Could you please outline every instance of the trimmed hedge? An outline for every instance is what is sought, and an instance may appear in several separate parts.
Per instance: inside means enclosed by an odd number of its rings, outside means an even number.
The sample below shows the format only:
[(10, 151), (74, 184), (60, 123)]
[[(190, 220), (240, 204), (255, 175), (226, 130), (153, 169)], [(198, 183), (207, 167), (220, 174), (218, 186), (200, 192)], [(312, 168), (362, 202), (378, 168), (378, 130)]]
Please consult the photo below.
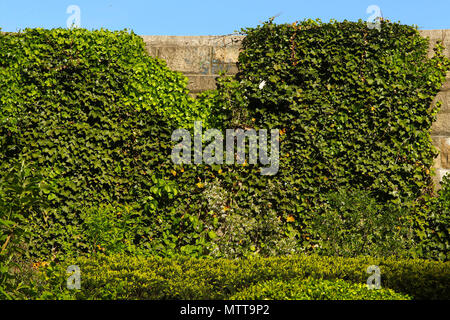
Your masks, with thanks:
[[(232, 260), (222, 259), (168, 258), (150, 257), (150, 258), (117, 255), (113, 256), (99, 256), (95, 258), (80, 258), (58, 264), (52, 263), (50, 267), (41, 269), (48, 281), (33, 285), (36, 291), (32, 296), (40, 296), (44, 293), (44, 297), (50, 299), (70, 295), (78, 299), (227, 299), (250, 287), (269, 281), (279, 281), (290, 283), (309, 278), (334, 281), (339, 279), (357, 284), (365, 284), (369, 276), (366, 272), (368, 265), (378, 265), (381, 271), (381, 287), (419, 299), (450, 299), (450, 287), (448, 281), (450, 277), (450, 262), (440, 262), (421, 260), (408, 260), (376, 259), (367, 257), (353, 258), (340, 258), (312, 256), (308, 255), (273, 258), (256, 258)], [(66, 268), (73, 264), (79, 265), (81, 272), (81, 289), (74, 293), (66, 289)]]
[(241, 291), (230, 298), (232, 300), (411, 300), (409, 296), (397, 293), (390, 289), (383, 289), (371, 290), (367, 288), (367, 285), (359, 284), (355, 284), (341, 280), (333, 280), (333, 281), (308, 278), (304, 280), (282, 281), (269, 281), (257, 284)]

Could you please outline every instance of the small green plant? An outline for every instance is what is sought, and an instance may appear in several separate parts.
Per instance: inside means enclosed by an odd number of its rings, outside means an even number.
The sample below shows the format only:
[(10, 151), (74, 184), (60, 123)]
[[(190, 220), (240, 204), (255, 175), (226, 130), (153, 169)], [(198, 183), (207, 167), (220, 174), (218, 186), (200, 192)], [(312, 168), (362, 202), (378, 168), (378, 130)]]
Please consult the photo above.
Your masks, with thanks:
[(82, 226), (82, 232), (89, 246), (89, 252), (93, 253), (104, 252), (109, 254), (114, 253), (133, 253), (137, 250), (135, 243), (139, 243), (139, 237), (145, 233), (145, 226), (142, 221), (140, 212), (136, 211), (132, 208), (125, 205), (121, 205), (117, 203), (111, 204), (102, 204), (88, 208), (82, 213), (81, 217), (83, 221)]
[(314, 213), (312, 229), (318, 239), (315, 249), (322, 254), (348, 257), (362, 255), (366, 255), (379, 257), (386, 256), (410, 256), (414, 247), (414, 240), (412, 212), (404, 203), (379, 203), (369, 192), (362, 190), (340, 190), (327, 195), (322, 207)]
[(298, 253), (300, 249), (296, 238), (298, 234), (288, 222), (284, 221), (264, 196), (272, 191), (270, 187), (260, 193), (261, 199), (254, 198), (251, 208), (242, 207), (233, 199), (235, 195), (222, 186), (219, 178), (205, 184), (200, 195), (206, 212), (204, 215), (191, 216), (192, 223), (197, 226), (191, 229), (193, 233), (197, 233), (199, 238), (205, 239), (204, 251), (213, 257), (235, 258), (252, 255), (273, 256)]
[(450, 260), (450, 174), (444, 176), (439, 193), (439, 198), (437, 207), (435, 211), (431, 217), (433, 220), (432, 224), (434, 228), (434, 234), (437, 239), (437, 247), (440, 252), (439, 257), (443, 260)]
[(450, 175), (445, 175), (441, 183), (441, 188), (438, 192), (437, 197), (433, 197), (428, 200), (424, 206), (429, 210), (425, 210), (426, 218), (426, 223), (418, 226), (418, 233), (421, 238), (420, 247), (421, 253), (425, 258), (447, 261), (450, 259)]
[[(151, 178), (154, 174), (166, 180), (174, 177), (169, 173), (172, 167), (170, 156), (172, 130), (178, 127), (189, 126), (200, 116), (198, 110), (194, 110), (193, 99), (188, 95), (187, 78), (180, 73), (168, 69), (165, 62), (148, 55), (142, 38), (127, 30), (114, 32), (105, 30), (90, 31), (80, 28), (47, 30), (36, 28), (17, 33), (0, 33), (0, 172), (8, 171), (13, 160), (20, 157), (40, 170), (46, 179), (51, 180), (54, 187), (48, 198), (52, 209), (44, 216), (33, 215), (28, 224), (34, 227), (32, 253), (39, 258), (56, 255), (64, 256), (70, 247), (86, 251), (86, 243), (82, 243), (82, 239), (72, 237), (81, 227), (80, 216), (84, 209), (95, 206), (99, 203), (146, 204), (145, 200), (155, 196), (152, 190), (156, 183)], [(159, 214), (165, 215), (167, 203), (160, 202)]]
[(27, 248), (25, 241), (25, 236), (29, 230), (27, 230), (27, 217), (34, 212), (40, 212), (45, 208), (46, 204), (41, 190), (45, 187), (43, 180), (35, 168), (28, 166), (23, 162), (17, 162), (6, 172), (0, 176), (0, 299), (5, 298), (9, 299), (21, 296), (24, 286), (17, 274), (20, 272), (21, 266), (19, 262), (25, 258), (25, 252)]

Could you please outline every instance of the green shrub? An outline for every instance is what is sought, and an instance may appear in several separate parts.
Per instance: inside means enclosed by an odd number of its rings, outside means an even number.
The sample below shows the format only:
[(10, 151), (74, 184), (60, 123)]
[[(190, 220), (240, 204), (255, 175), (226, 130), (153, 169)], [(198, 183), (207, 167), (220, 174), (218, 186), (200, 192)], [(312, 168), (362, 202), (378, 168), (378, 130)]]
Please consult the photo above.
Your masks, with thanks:
[[(48, 281), (35, 286), (34, 296), (40, 296), (44, 291), (52, 293), (56, 296), (69, 294), (78, 299), (227, 299), (252, 286), (269, 281), (296, 282), (310, 277), (316, 279), (334, 281), (340, 279), (351, 283), (365, 285), (370, 274), (365, 272), (370, 265), (379, 266), (381, 274), (381, 288), (388, 289), (418, 299), (450, 299), (450, 289), (448, 281), (450, 274), (449, 262), (441, 262), (422, 260), (401, 260), (372, 258), (368, 257), (350, 258), (309, 256), (305, 255), (297, 256), (269, 258), (254, 257), (246, 259), (200, 259), (184, 257), (170, 258), (116, 255), (112, 256), (82, 257), (58, 264), (52, 264), (50, 272), (42, 269)], [(65, 288), (66, 275), (65, 270), (71, 264), (79, 265), (81, 272), (81, 290), (71, 292)]]
[[(181, 73), (173, 72), (160, 60), (148, 56), (142, 38), (130, 32), (90, 31), (82, 29), (55, 29), (51, 30), (28, 29), (18, 34), (0, 34), (0, 164), (0, 171), (8, 171), (16, 157), (36, 167), (52, 187), (46, 196), (53, 207), (44, 215), (34, 215), (29, 221), (35, 228), (32, 238), (35, 253), (44, 256), (64, 252), (63, 247), (71, 245), (78, 240), (70, 238), (74, 231), (81, 228), (82, 220), (80, 215), (84, 209), (103, 203), (137, 204), (143, 209), (150, 202), (159, 206), (151, 211), (164, 215), (169, 201), (167, 193), (174, 194), (173, 188), (159, 198), (151, 190), (159, 185), (155, 181), (171, 179), (172, 164), (170, 158), (172, 130), (180, 126), (190, 126), (200, 115), (200, 111), (196, 110), (186, 88), (187, 80)], [(75, 243), (79, 248), (84, 247), (83, 243)]]
[[(372, 253), (377, 256), (406, 255), (429, 257), (420, 248), (415, 252), (413, 243), (424, 241), (422, 230), (427, 224), (428, 209), (422, 202), (432, 194), (431, 166), (436, 152), (429, 137), (429, 130), (438, 110), (432, 107), (432, 101), (442, 84), (450, 64), (439, 43), (432, 58), (427, 57), (429, 43), (412, 27), (383, 21), (381, 31), (368, 29), (365, 22), (320, 23), (308, 20), (296, 25), (277, 25), (271, 21), (255, 28), (243, 30), (246, 35), (239, 58), (239, 73), (234, 77), (218, 78), (217, 90), (205, 92), (197, 98), (213, 114), (217, 128), (280, 128), (280, 170), (275, 177), (261, 176), (259, 167), (253, 165), (185, 166), (177, 179), (182, 187), (176, 206), (183, 228), (174, 231), (177, 238), (176, 245), (183, 253), (199, 255), (208, 254), (236, 257), (258, 252), (264, 255), (272, 255), (322, 249), (323, 253), (336, 254), (337, 245), (346, 246), (344, 255), (349, 256)], [(328, 194), (342, 190), (367, 190), (369, 197), (359, 204), (359, 210), (346, 211), (354, 219), (369, 219), (377, 229), (372, 233), (369, 225), (351, 226), (345, 221), (339, 242), (327, 241), (326, 229), (316, 230), (313, 221), (325, 221), (337, 213), (327, 205)], [(211, 202), (215, 188), (221, 207), (213, 210)], [(323, 248), (316, 240), (326, 246), (326, 241), (335, 248)], [(290, 250), (281, 249), (284, 243), (289, 243)], [(270, 226), (271, 231), (265, 232), (265, 226)], [(320, 232), (321, 238), (313, 239)], [(348, 203), (353, 202), (351, 194)]]
[(142, 217), (138, 212), (134, 212), (132, 208), (118, 204), (113, 205), (109, 204), (100, 204), (99, 206), (86, 209), (81, 215), (83, 235), (87, 238), (87, 242), (89, 245), (90, 252), (94, 253), (98, 252), (119, 253), (131, 253), (135, 251), (135, 239), (143, 235), (144, 224), (138, 220)]
[(261, 199), (254, 199), (253, 204), (251, 208), (242, 208), (236, 203), (232, 203), (231, 195), (221, 186), (219, 181), (213, 181), (206, 185), (202, 195), (209, 211), (209, 215), (213, 217), (212, 222), (206, 219), (206, 228), (210, 229), (213, 234), (212, 245), (210, 255), (218, 257), (233, 258), (258, 254), (264, 256), (274, 256), (286, 254), (293, 254), (298, 252), (299, 248), (296, 237), (297, 233), (284, 222), (279, 219), (277, 213), (271, 208), (264, 195), (270, 193), (270, 189), (263, 191), (261, 195)]
[[(188, 96), (185, 77), (168, 69), (162, 61), (147, 56), (142, 38), (127, 32), (28, 29), (18, 34), (0, 34), (0, 170), (7, 171), (17, 157), (37, 167), (50, 187), (44, 192), (52, 207), (43, 214), (31, 214), (27, 222), (36, 231), (28, 237), (33, 255), (64, 260), (64, 253), (87, 253), (102, 248), (109, 250), (173, 256), (181, 253), (192, 256), (239, 257), (255, 254), (276, 255), (321, 249), (334, 254), (337, 248), (326, 244), (326, 230), (312, 228), (315, 217), (344, 222), (338, 245), (344, 247), (349, 235), (356, 236), (344, 250), (347, 257), (375, 251), (377, 256), (391, 255), (394, 249), (407, 246), (400, 234), (390, 239), (391, 221), (409, 219), (393, 207), (408, 199), (416, 235), (423, 243), (418, 255), (445, 258), (448, 246), (431, 234), (444, 223), (428, 219), (429, 204), (421, 206), (432, 193), (431, 166), (436, 152), (430, 143), (429, 130), (438, 110), (432, 107), (432, 101), (442, 84), (450, 64), (439, 44), (433, 57), (426, 56), (430, 44), (413, 27), (382, 21), (381, 31), (367, 28), (365, 21), (324, 23), (308, 20), (297, 24), (276, 25), (271, 21), (255, 28), (246, 29), (237, 76), (218, 79), (218, 90), (202, 93), (195, 101)], [(192, 130), (193, 120), (203, 120), (206, 127), (231, 128), (280, 129), (280, 170), (276, 176), (261, 176), (258, 166), (173, 165), (170, 156), (172, 130), (181, 126)], [(377, 229), (372, 236), (364, 225), (351, 231), (335, 209), (328, 211), (326, 194), (341, 189), (366, 190), (374, 197), (367, 212), (347, 210), (353, 220), (371, 218)], [(134, 208), (127, 219), (110, 220), (125, 206)], [(388, 209), (383, 216), (377, 214), (379, 204)], [(321, 233), (318, 248), (313, 233)], [(438, 230), (439, 239), (445, 239), (446, 234)], [(219, 201), (213, 200), (220, 193)]]
[(411, 300), (407, 295), (399, 294), (390, 289), (368, 289), (366, 285), (360, 284), (355, 284), (341, 280), (336, 280), (330, 281), (311, 278), (302, 280), (282, 281), (267, 281), (247, 288), (231, 297), (230, 299), (234, 300)]
[[(442, 52), (443, 47), (437, 44), (433, 58), (427, 58), (428, 41), (420, 36), (416, 29), (395, 23), (382, 22), (381, 32), (375, 29), (368, 29), (365, 22), (336, 22), (324, 23), (308, 20), (297, 24), (285, 24), (277, 25), (271, 22), (242, 31), (246, 34), (239, 59), (239, 72), (236, 78), (240, 83), (239, 89), (246, 98), (249, 116), (241, 123), (251, 127), (271, 127), (283, 130), (285, 138), (281, 139), (282, 169), (280, 178), (297, 189), (300, 194), (322, 193), (327, 190), (342, 186), (364, 189), (370, 188), (379, 197), (386, 200), (403, 196), (418, 196), (431, 190), (431, 167), (436, 152), (431, 143), (429, 130), (438, 110), (432, 107), (432, 101), (444, 82), (450, 64)], [(266, 85), (260, 90), (260, 85), (264, 80)]]
[(343, 256), (368, 255), (375, 257), (397, 256), (401, 257), (414, 255), (415, 249), (413, 226), (412, 209), (407, 207), (408, 201), (394, 204), (390, 203), (381, 204), (368, 192), (361, 190), (339, 190), (327, 195), (322, 205), (313, 218), (311, 231), (318, 240), (315, 249), (322, 254)]
[(439, 191), (439, 198), (437, 207), (435, 211), (431, 216), (432, 221), (431, 226), (433, 229), (433, 236), (437, 238), (436, 242), (437, 244), (437, 248), (439, 251), (440, 258), (448, 260), (450, 259), (450, 175), (446, 175), (441, 183), (441, 188)]
[(23, 297), (26, 287), (22, 281), (19, 273), (23, 271), (20, 262), (23, 255), (29, 250), (29, 246), (25, 241), (25, 236), (32, 231), (27, 225), (27, 217), (33, 213), (42, 214), (46, 206), (45, 200), (42, 190), (47, 187), (43, 181), (43, 177), (38, 174), (36, 169), (27, 165), (23, 162), (19, 163), (16, 162), (7, 172), (3, 172), (0, 178), (0, 299)]
[[(422, 38), (414, 27), (383, 21), (380, 30), (367, 28), (366, 22), (335, 22), (325, 23), (307, 20), (296, 24), (276, 24), (270, 21), (260, 26), (243, 30), (245, 37), (239, 57), (239, 73), (234, 77), (219, 78), (217, 92), (208, 92), (202, 99), (211, 105), (217, 104), (215, 111), (227, 128), (280, 129), (280, 169), (275, 177), (261, 176), (259, 166), (222, 166), (223, 174), (219, 176), (214, 166), (194, 170), (196, 176), (204, 185), (215, 184), (217, 179), (227, 198), (227, 207), (231, 208), (228, 219), (247, 225), (245, 221), (260, 223), (260, 212), (273, 211), (285, 231), (296, 236), (298, 241), (293, 251), (317, 250), (312, 222), (325, 211), (327, 194), (342, 190), (366, 190), (371, 196), (370, 203), (379, 208), (372, 212), (350, 211), (364, 219), (371, 216), (378, 229), (373, 236), (364, 226), (365, 235), (358, 234), (359, 229), (345, 230), (356, 237), (344, 255), (349, 256), (368, 253), (376, 249), (376, 255), (390, 255), (399, 248), (410, 249), (413, 241), (424, 241), (423, 229), (427, 224), (428, 208), (424, 204), (425, 199), (433, 194), (432, 166), (436, 151), (431, 143), (430, 129), (440, 106), (434, 108), (432, 102), (443, 83), (450, 64), (440, 43), (434, 47), (435, 55), (428, 58), (429, 40)], [(189, 212), (202, 212), (196, 215), (200, 224), (211, 225), (203, 196), (188, 194), (189, 206), (181, 204), (181, 208)], [(241, 240), (255, 247), (257, 236)], [(420, 249), (412, 255), (428, 256)], [(392, 228), (398, 226), (402, 229), (391, 233)], [(365, 236), (371, 244), (361, 242)], [(221, 233), (218, 225), (214, 233)], [(393, 226), (388, 223), (399, 219)], [(415, 229), (411, 235), (411, 224)]]
[(428, 259), (434, 259), (448, 261), (450, 258), (450, 176), (448, 175), (443, 178), (441, 184), (441, 188), (438, 192), (437, 197), (432, 197), (422, 204), (426, 209), (427, 207), (425, 218), (424, 216), (425, 223), (419, 226), (418, 227), (421, 236), (420, 249), (421, 256), (422, 256)]

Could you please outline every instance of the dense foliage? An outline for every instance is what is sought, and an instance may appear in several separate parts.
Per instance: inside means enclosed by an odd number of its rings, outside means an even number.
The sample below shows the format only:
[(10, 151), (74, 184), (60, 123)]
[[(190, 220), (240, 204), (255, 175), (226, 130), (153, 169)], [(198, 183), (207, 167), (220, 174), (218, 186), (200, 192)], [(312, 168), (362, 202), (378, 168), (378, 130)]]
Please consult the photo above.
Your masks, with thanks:
[(27, 227), (29, 215), (33, 213), (40, 214), (47, 206), (40, 196), (41, 190), (43, 186), (43, 177), (38, 175), (34, 169), (26, 166), (23, 162), (18, 163), (0, 176), (0, 254), (0, 298), (15, 298), (15, 296), (28, 286), (17, 275), (22, 268), (19, 257), (23, 256), (27, 249), (24, 239), (31, 232)]
[[(227, 256), (245, 255), (254, 252), (275, 254), (308, 251), (316, 251), (329, 254), (345, 254), (409, 255), (448, 260), (448, 225), (435, 237), (435, 216), (441, 217), (443, 210), (436, 210), (436, 200), (432, 184), (433, 160), (437, 153), (430, 140), (431, 125), (439, 109), (439, 103), (434, 108), (432, 101), (442, 85), (450, 65), (439, 42), (434, 48), (435, 54), (428, 58), (429, 43), (414, 27), (383, 21), (380, 30), (367, 28), (366, 22), (324, 22), (307, 20), (300, 23), (277, 25), (271, 21), (255, 28), (246, 29), (238, 64), (239, 72), (236, 76), (217, 79), (218, 90), (206, 92), (200, 96), (202, 102), (213, 108), (222, 128), (280, 129), (280, 167), (276, 176), (260, 176), (260, 165), (196, 167), (194, 172), (206, 189), (201, 196), (188, 194), (189, 205), (179, 207), (198, 215), (201, 232), (215, 227), (217, 248), (212, 251)], [(339, 241), (328, 239), (335, 247), (344, 244), (347, 248), (325, 249), (324, 229), (317, 230), (317, 220), (326, 220), (333, 217), (334, 221), (343, 221), (350, 216), (353, 222), (371, 220), (371, 227), (347, 222), (343, 224)], [(350, 197), (343, 207), (332, 199), (339, 193), (341, 198)], [(270, 247), (280, 250), (266, 250), (269, 242), (276, 244)], [(254, 226), (270, 226), (268, 231)], [(281, 224), (282, 233), (276, 231)], [(245, 237), (253, 232), (254, 237)]]
[(446, 175), (441, 182), (441, 188), (438, 192), (438, 197), (432, 198), (430, 201), (429, 209), (426, 213), (425, 225), (422, 232), (422, 241), (420, 241), (418, 248), (420, 254), (429, 258), (450, 261), (450, 175)]
[[(413, 257), (448, 261), (449, 255), (450, 178), (445, 179), (437, 196), (432, 186), (432, 165), (436, 152), (430, 141), (430, 129), (440, 106), (431, 104), (450, 67), (441, 44), (436, 44), (432, 58), (427, 55), (429, 44), (413, 27), (382, 21), (380, 30), (367, 28), (365, 22), (336, 22), (304, 21), (300, 23), (275, 25), (272, 21), (246, 30), (236, 76), (218, 78), (216, 90), (204, 92), (195, 99), (188, 94), (186, 77), (168, 69), (163, 61), (147, 56), (143, 40), (131, 32), (29, 29), (17, 34), (0, 34), (0, 297), (83, 298), (221, 299), (234, 297), (303, 298), (402, 298), (431, 299), (448, 297), (448, 263), (402, 258)], [(278, 129), (280, 134), (279, 170), (275, 176), (261, 176), (260, 166), (247, 163), (231, 165), (176, 165), (171, 162), (172, 130), (183, 126), (192, 134), (194, 120), (202, 121), (204, 128), (233, 129)], [(382, 267), (383, 287), (396, 291), (370, 292), (361, 287), (367, 277), (364, 268), (371, 264)], [(83, 291), (75, 292), (64, 290), (65, 268), (69, 262), (78, 264), (83, 271)], [(41, 274), (29, 268), (33, 261), (35, 268), (46, 265)], [(316, 253), (330, 257), (309, 256), (304, 253)], [(304, 294), (303, 287), (317, 288)], [(207, 256), (221, 259), (190, 259)], [(106, 254), (96, 259), (89, 255)], [(279, 284), (286, 292), (275, 290)]]
[[(57, 254), (68, 243), (82, 250), (86, 243), (75, 233), (82, 223), (80, 212), (93, 212), (98, 203), (108, 202), (144, 206), (146, 202), (156, 198), (154, 188), (159, 188), (158, 178), (170, 176), (170, 134), (178, 126), (191, 123), (195, 116), (186, 86), (188, 80), (180, 74), (169, 70), (163, 62), (147, 56), (142, 38), (131, 33), (119, 32), (57, 29), (53, 30), (31, 29), (18, 34), (0, 34), (0, 154), (0, 171), (7, 171), (18, 159), (38, 169), (47, 182), (46, 196), (51, 203), (51, 208), (42, 215), (33, 215), (33, 243), (38, 243), (43, 254)], [(169, 185), (165, 191), (172, 191)]]
[(328, 194), (318, 214), (312, 218), (311, 229), (315, 239), (317, 239), (318, 252), (325, 255), (333, 255), (350, 257), (355, 255), (386, 256), (407, 256), (414, 255), (414, 232), (411, 209), (403, 203), (389, 203), (383, 204), (376, 201), (369, 192), (354, 190), (341, 190)]
[(245, 289), (232, 296), (231, 299), (242, 300), (335, 300), (410, 300), (408, 296), (396, 293), (390, 289), (384, 289), (374, 290), (368, 289), (366, 285), (358, 284), (354, 284), (341, 280), (332, 281), (307, 278), (304, 280), (280, 281), (269, 281), (261, 283)]
[[(432, 109), (432, 101), (444, 82), (449, 63), (440, 46), (435, 47), (436, 54), (431, 58), (427, 57), (428, 43), (413, 27), (383, 22), (380, 31), (368, 28), (364, 22), (333, 22), (325, 24), (309, 20), (299, 24), (287, 25), (265, 24), (258, 28), (246, 30), (247, 35), (242, 44), (243, 50), (239, 57), (239, 72), (236, 78), (239, 83), (239, 89), (247, 102), (248, 118), (240, 121), (250, 127), (268, 127), (281, 129), (285, 137), (282, 141), (282, 179), (302, 195), (317, 194), (343, 186), (372, 190), (379, 199), (388, 200), (402, 196), (419, 197), (432, 191), (431, 168), (436, 151), (432, 146), (430, 138), (430, 128), (438, 109)], [(265, 86), (259, 86), (264, 80)]]
[[(377, 259), (368, 257), (350, 258), (326, 257), (302, 255), (298, 256), (269, 258), (255, 257), (247, 259), (201, 259), (185, 257), (169, 258), (152, 257), (148, 258), (119, 255), (105, 256), (101, 255), (96, 257), (74, 259), (58, 265), (43, 266), (40, 270), (45, 274), (48, 280), (35, 285), (37, 295), (44, 294), (51, 299), (67, 295), (79, 299), (228, 299), (236, 295), (251, 293), (252, 288), (268, 281), (296, 283), (301, 280), (310, 278), (320, 280), (337, 281), (335, 289), (344, 288), (343, 280), (351, 284), (348, 288), (362, 291), (370, 274), (366, 273), (368, 265), (379, 265), (381, 272), (381, 289), (389, 289), (416, 299), (450, 299), (450, 293), (447, 281), (450, 275), (449, 263), (423, 260), (411, 260)], [(67, 276), (66, 269), (71, 264), (79, 265), (81, 272), (82, 290), (69, 291), (65, 288)], [(387, 290), (379, 293), (367, 294), (366, 298), (399, 298), (403, 297)], [(330, 288), (329, 293), (321, 297), (322, 299), (333, 298), (342, 299), (349, 298), (350, 292), (339, 297), (335, 295), (335, 291)], [(281, 294), (273, 287), (272, 294)], [(296, 289), (292, 289), (293, 293), (300, 294)]]

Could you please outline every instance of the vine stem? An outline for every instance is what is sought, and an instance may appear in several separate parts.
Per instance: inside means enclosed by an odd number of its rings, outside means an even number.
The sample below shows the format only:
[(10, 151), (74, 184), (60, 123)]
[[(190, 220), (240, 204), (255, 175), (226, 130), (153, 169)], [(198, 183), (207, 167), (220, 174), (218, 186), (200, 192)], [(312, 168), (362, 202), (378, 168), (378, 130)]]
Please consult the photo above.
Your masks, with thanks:
[(13, 234), (11, 234), (13, 233), (9, 234), (6, 240), (1, 249), (1, 253), (3, 253), (5, 250)]

